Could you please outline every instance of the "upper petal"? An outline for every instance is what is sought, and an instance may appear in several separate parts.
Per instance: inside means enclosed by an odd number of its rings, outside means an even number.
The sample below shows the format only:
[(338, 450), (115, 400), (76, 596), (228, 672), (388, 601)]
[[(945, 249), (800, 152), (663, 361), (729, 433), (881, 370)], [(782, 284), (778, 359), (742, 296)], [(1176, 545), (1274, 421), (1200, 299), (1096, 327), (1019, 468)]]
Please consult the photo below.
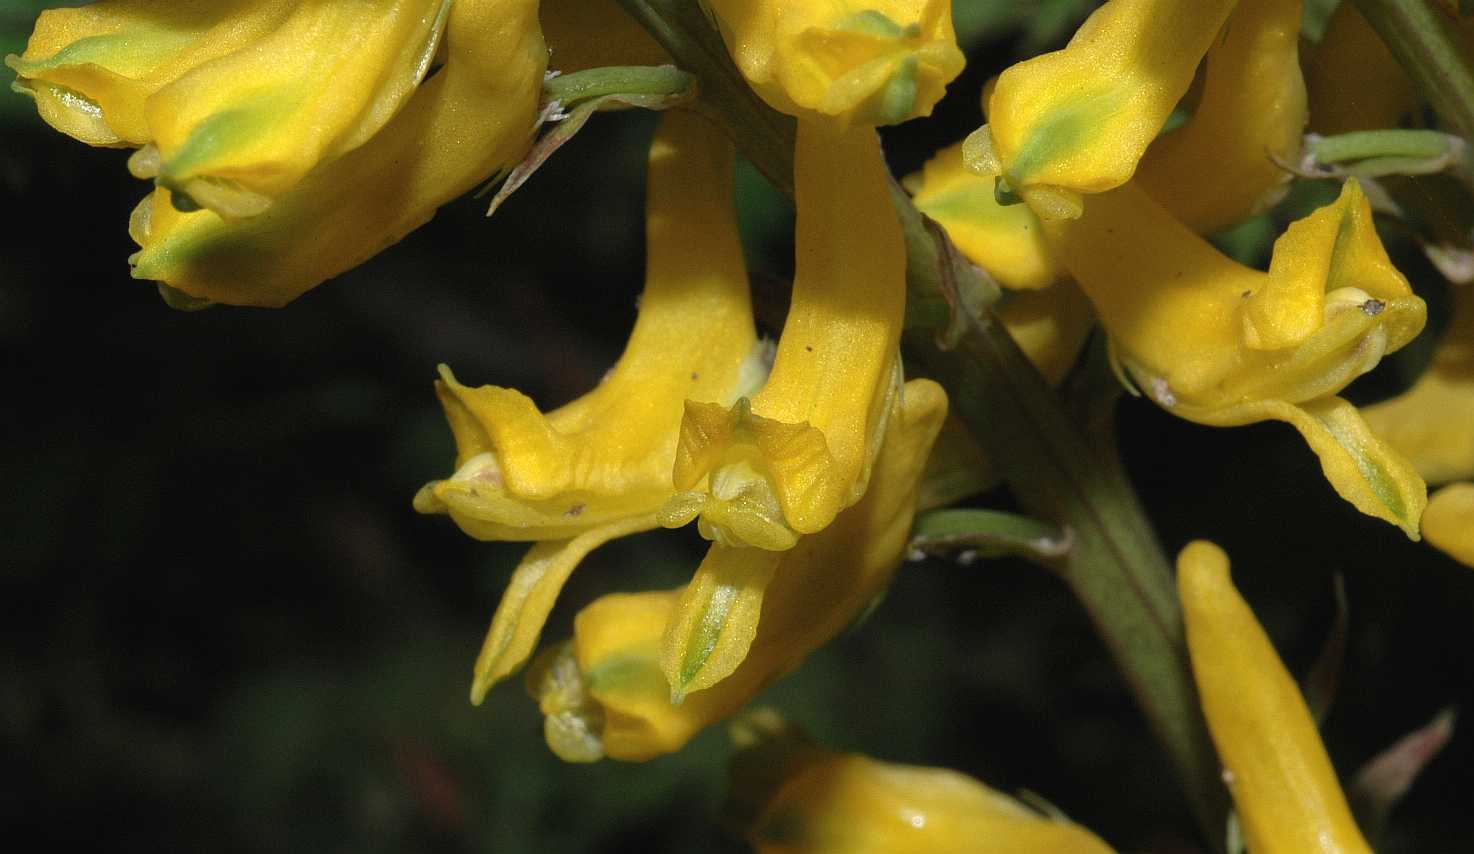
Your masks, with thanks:
[(312, 169), (366, 143), (403, 108), (429, 69), (450, 12), (451, 0), (355, 0), (351, 2), (301, 2), (270, 32), (229, 53), (200, 64), (152, 95), (146, 103), (146, 119), (161, 161), (158, 183), (227, 217), (253, 216), (298, 184)]
[(1144, 153), (1190, 85), (1199, 64), (1235, 4), (1235, 0), (1113, 0), (1091, 14), (1065, 48), (1020, 62), (1001, 73), (987, 108), (992, 150), (1007, 182), (1026, 196), (1063, 196), (1058, 205), (1049, 205), (1041, 216), (1068, 216), (1075, 206), (1064, 202), (1078, 194), (1099, 193), (1129, 181)]
[(369, 142), (310, 172), (292, 191), (276, 199), (266, 211), (247, 220), (228, 222), (212, 211), (179, 212), (168, 189), (159, 188), (141, 208), (130, 231), (143, 248), (131, 259), (134, 277), (159, 281), (199, 299), (246, 305), (278, 306), (376, 254), (431, 218), (436, 209), (521, 157), (531, 142), (547, 55), (531, 0), (459, 0), (452, 7), (445, 38), (446, 63)]
[(146, 99), (194, 68), (240, 49), (280, 25), (295, 4), (282, 0), (184, 0), (107, 0), (79, 7), (43, 11), (23, 55), (5, 60), (18, 74), (17, 85), (35, 95), (42, 117), (64, 133), (94, 145), (145, 145), (154, 139), (145, 115)]
[(930, 113), (948, 83), (960, 73), (965, 61), (955, 42), (948, 0), (849, 0), (821, 3), (794, 3), (781, 0), (710, 0), (709, 5), (735, 62), (755, 91), (777, 110), (808, 120), (832, 121), (840, 126), (893, 124)]

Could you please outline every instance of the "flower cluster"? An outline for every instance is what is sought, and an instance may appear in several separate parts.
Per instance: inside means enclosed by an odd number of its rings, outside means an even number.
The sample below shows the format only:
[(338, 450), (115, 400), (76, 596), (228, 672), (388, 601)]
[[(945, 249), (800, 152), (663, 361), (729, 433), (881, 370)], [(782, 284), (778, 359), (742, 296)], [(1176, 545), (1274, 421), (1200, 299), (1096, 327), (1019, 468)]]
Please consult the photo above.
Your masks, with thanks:
[(689, 584), (679, 590), (606, 596), (579, 612), (573, 640), (543, 652), (527, 679), (546, 716), (548, 743), (563, 758), (640, 760), (678, 749), (705, 726), (724, 717), (842, 628), (882, 592), (902, 559), (928, 451), (946, 415), (946, 397), (935, 383), (901, 377), (899, 343), (905, 308), (905, 247), (874, 125), (926, 114), (961, 67), (946, 3), (902, 3), (889, 10), (770, 3), (712, 5), (739, 66), (763, 98), (799, 119), (795, 146), (796, 270), (789, 313), (776, 346), (755, 339), (732, 204), (732, 146), (708, 120), (678, 111), (667, 113), (652, 145), (647, 198), (647, 279), (636, 326), (616, 368), (588, 395), (545, 415), (514, 389), (462, 387), (447, 373), (439, 388), (460, 449), (455, 473), (422, 489), (415, 505), (424, 512), (448, 512), (468, 534), (486, 539), (535, 541), (504, 594), (476, 667), (473, 701), (528, 660), (560, 587), (587, 552), (614, 536), (693, 523), (712, 544)]
[[(453, 468), (414, 496), (418, 512), (445, 514), (471, 538), (531, 544), (508, 582), (473, 670), (472, 703), (520, 669), (544, 716), (547, 745), (566, 761), (645, 760), (680, 749), (843, 630), (883, 594), (903, 560), (917, 507), (955, 499), (990, 480), (976, 437), (948, 418), (948, 392), (928, 378), (907, 378), (900, 351), (907, 310), (908, 241), (876, 128), (928, 115), (963, 67), (947, 0), (706, 0), (703, 10), (750, 93), (793, 122), (794, 274), (788, 313), (776, 342), (759, 337), (733, 202), (734, 134), (698, 103), (666, 110), (649, 148), (645, 218), (646, 272), (637, 318), (620, 359), (587, 394), (548, 412), (516, 388), (464, 384), (444, 365), (435, 387), (457, 446)], [(912, 201), (967, 259), (1007, 291), (993, 311), (1043, 377), (1057, 386), (1074, 367), (1098, 321), (1120, 382), (1181, 419), (1221, 427), (1283, 421), (1316, 453), (1327, 481), (1347, 502), (1474, 567), (1474, 285), (1456, 288), (1454, 316), (1430, 367), (1407, 393), (1360, 411), (1341, 392), (1423, 331), (1427, 309), (1385, 252), (1372, 215), (1385, 190), (1348, 177), (1332, 200), (1287, 224), (1264, 271), (1236, 261), (1207, 239), (1279, 203), (1302, 156), (1307, 122), (1332, 133), (1394, 124), (1417, 110), (1415, 93), (1385, 51), (1359, 53), (1368, 25), (1345, 4), (1302, 77), (1300, 0), (1109, 0), (1062, 49), (1014, 64), (983, 89), (984, 126), (904, 180)], [(563, 116), (544, 88), (547, 74), (668, 61), (667, 53), (610, 0), (232, 0), (213, 4), (107, 0), (43, 14), (23, 55), (6, 59), (47, 123), (88, 145), (135, 148), (128, 168), (155, 186), (130, 217), (133, 277), (157, 281), (173, 304), (282, 305), (402, 238), (449, 201), (525, 162), (541, 124)], [(1231, 581), (1222, 550), (1197, 541), (1178, 558), (1178, 601), (1203, 712), (1251, 851), (1366, 850), (1301, 694)], [(823, 751), (759, 716), (741, 727), (771, 767), (749, 803), (750, 838), (760, 851), (960, 850), (979, 838), (1004, 851), (1109, 851), (1092, 833), (956, 774)], [(579, 611), (569, 640), (537, 648), (563, 584), (590, 552), (617, 537), (692, 524), (711, 545), (682, 588), (604, 595)], [(1348, 74), (1365, 80), (1376, 109), (1358, 112), (1336, 102)], [(1425, 481), (1450, 484), (1428, 500)], [(966, 470), (944, 487), (936, 473)]]

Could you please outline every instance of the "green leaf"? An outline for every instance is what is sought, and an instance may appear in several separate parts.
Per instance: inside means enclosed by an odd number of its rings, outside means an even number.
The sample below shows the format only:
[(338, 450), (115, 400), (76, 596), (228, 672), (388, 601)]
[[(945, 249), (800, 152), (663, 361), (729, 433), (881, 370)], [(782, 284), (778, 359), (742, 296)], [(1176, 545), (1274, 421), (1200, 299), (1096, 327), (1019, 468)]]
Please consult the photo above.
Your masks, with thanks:
[(1047, 564), (1068, 555), (1072, 535), (1067, 531), (1053, 524), (1026, 516), (988, 509), (947, 509), (923, 514), (917, 518), (910, 545), (912, 550), (932, 555), (962, 555), (970, 553), (984, 557), (1016, 555)]

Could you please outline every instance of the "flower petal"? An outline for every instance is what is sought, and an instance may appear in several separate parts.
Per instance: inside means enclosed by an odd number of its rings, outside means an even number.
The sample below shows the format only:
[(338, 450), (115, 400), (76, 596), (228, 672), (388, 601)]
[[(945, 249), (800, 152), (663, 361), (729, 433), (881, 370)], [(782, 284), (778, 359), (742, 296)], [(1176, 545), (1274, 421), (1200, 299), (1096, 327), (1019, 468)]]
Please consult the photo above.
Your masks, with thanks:
[(730, 197), (735, 153), (715, 125), (692, 112), (668, 112), (652, 147), (647, 224), (647, 277), (636, 323), (621, 359), (595, 390), (545, 415), (520, 391), (492, 386), (465, 388), (447, 373), (438, 388), (459, 447), (456, 474), (425, 487), (416, 505), (424, 512), (448, 512), (469, 535), (484, 539), (539, 539), (564, 536), (626, 516), (652, 512), (673, 495), (672, 472), (687, 406), (709, 405), (723, 412), (741, 395), (754, 392), (767, 376), (766, 349), (756, 340), (743, 258)]
[(965, 168), (961, 142), (939, 152), (925, 164), (921, 173), (913, 179), (915, 186), (914, 203), (920, 211), (938, 222), (965, 256), (986, 271), (1005, 287), (1030, 290), (1048, 287), (1064, 274), (1050, 250), (1041, 227), (1031, 209), (1025, 204), (1002, 205), (997, 201), (994, 177), (979, 175)]
[(1474, 286), (1453, 287), (1453, 316), (1438, 345), (1431, 364), (1408, 391), (1392, 399), (1364, 408), (1362, 414), (1371, 430), (1409, 459), (1423, 477), (1433, 484), (1474, 478)]
[(277, 28), (296, 4), (287, 0), (221, 0), (204, 3), (167, 0), (108, 0), (79, 7), (43, 11), (23, 55), (7, 57), (6, 64), (18, 72), (17, 84), (35, 95), (42, 118), (61, 131), (91, 145), (143, 145), (154, 140), (145, 115), (146, 99), (194, 68), (240, 49)]
[[(738, 409), (723, 413), (699, 407), (687, 408), (690, 423), (683, 429), (676, 473), (677, 490), (692, 490), (709, 474), (708, 493), (717, 504), (754, 500), (758, 510), (776, 499), (787, 527), (797, 534), (817, 533), (864, 493), (893, 397), (899, 387), (898, 345), (905, 304), (905, 247), (891, 199), (879, 140), (873, 129), (859, 128), (839, 134), (800, 122), (796, 150), (797, 217), (797, 263), (792, 302), (768, 382), (750, 401), (750, 415)], [(720, 526), (725, 543), (746, 542), (734, 526), (709, 504), (699, 511), (709, 528)], [(688, 495), (667, 514), (675, 524), (686, 520), (693, 505)], [(767, 531), (766, 519), (757, 518), (752, 526)], [(740, 507), (728, 507), (734, 513), (747, 515)]]
[(276, 199), (264, 213), (233, 223), (208, 210), (180, 213), (169, 190), (160, 187), (144, 204), (135, 234), (143, 246), (130, 260), (135, 278), (157, 280), (197, 298), (240, 305), (280, 306), (327, 279), (357, 265), (428, 221), (439, 207), (518, 159), (530, 144), (547, 57), (532, 1), (461, 0), (452, 5), (445, 38), (447, 60), (442, 70), (418, 88), (408, 102), (369, 142), (314, 170), (290, 192)]
[(655, 520), (650, 516), (626, 518), (588, 531), (570, 539), (539, 542), (530, 549), (516, 568), (501, 598), (474, 668), (471, 703), (479, 705), (490, 687), (513, 672), (524, 663), (535, 647), (543, 627), (564, 584), (588, 553), (612, 539), (656, 528)]
[(1178, 412), (1188, 419), (1217, 426), (1234, 426), (1268, 419), (1284, 421), (1296, 429), (1320, 460), (1324, 476), (1340, 496), (1363, 513), (1396, 524), (1413, 540), (1419, 539), (1419, 529), (1427, 499), (1426, 485), (1411, 463), (1369, 429), (1354, 406), (1340, 397), (1332, 396), (1295, 405), (1276, 400), (1265, 400), (1232, 408), (1208, 412)]
[[(821, 533), (805, 536), (789, 551), (736, 550), (716, 545), (687, 590), (603, 597), (584, 609), (575, 620), (574, 652), (588, 701), (576, 703), (578, 724), (558, 725), (558, 733), (595, 731), (605, 754), (612, 758), (639, 762), (678, 749), (701, 729), (731, 714), (770, 682), (794, 668), (802, 659), (853, 621), (885, 589), (903, 558), (925, 459), (946, 415), (946, 397), (940, 386), (927, 380), (912, 380), (897, 401), (869, 492)], [(698, 666), (689, 682), (680, 671), (688, 660)], [(679, 704), (671, 703), (672, 689), (684, 694)], [(664, 670), (674, 669), (678, 681), (668, 681)], [(550, 696), (567, 693), (549, 686)]]
[(838, 126), (893, 124), (929, 114), (951, 80), (962, 70), (965, 59), (955, 43), (949, 0), (846, 0), (830, 3), (794, 3), (783, 0), (710, 0), (709, 4), (735, 63), (757, 93), (775, 109), (802, 119), (834, 121)]
[(1143, 188), (1195, 232), (1210, 233), (1228, 227), (1278, 200), (1292, 175), (1278, 163), (1294, 162), (1300, 150), (1307, 114), (1305, 83), (1301, 74), (1298, 48), (1303, 4), (1297, 0), (1240, 0), (1222, 34), (1207, 52), (1203, 90), (1187, 124), (1150, 143), (1134, 176)]
[(296, 186), (310, 170), (366, 143), (407, 103), (431, 65), (451, 8), (450, 0), (368, 0), (355, 3), (300, 3), (271, 32), (239, 49), (193, 68), (152, 95), (146, 105), (147, 122), (161, 157), (159, 184), (227, 217), (253, 217)]
[(1044, 217), (1069, 216), (1074, 209), (1070, 197), (1109, 190), (1130, 180), (1143, 154), (1190, 85), (1199, 64), (1234, 7), (1236, 0), (1113, 0), (1091, 14), (1065, 48), (1018, 63), (1001, 73), (988, 106), (991, 145), (1006, 183), (1029, 198), (1031, 190), (1058, 200), (1046, 210), (1035, 209)]

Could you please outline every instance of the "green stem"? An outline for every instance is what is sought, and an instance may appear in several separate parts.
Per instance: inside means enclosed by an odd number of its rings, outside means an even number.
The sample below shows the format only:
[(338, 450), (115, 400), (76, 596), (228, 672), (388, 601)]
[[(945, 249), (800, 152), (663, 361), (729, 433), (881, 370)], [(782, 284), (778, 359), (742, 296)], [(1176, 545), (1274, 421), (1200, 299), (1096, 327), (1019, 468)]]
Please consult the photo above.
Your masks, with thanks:
[(1154, 732), (1176, 766), (1189, 801), (1209, 842), (1219, 848), (1227, 809), (1226, 792), (1218, 776), (1220, 767), (1206, 730), (1188, 662), (1181, 613), (1176, 600), (1171, 571), (1137, 499), (1119, 466), (1098, 456), (1059, 403), (1058, 399), (1000, 324), (989, 318), (971, 324), (953, 352), (937, 350), (929, 336), (908, 332), (907, 357), (948, 388), (954, 409), (985, 445), (1020, 504), (1030, 515), (1058, 521), (1072, 536), (1071, 549), (1053, 565), (1086, 609), (1134, 692)]
[(691, 75), (672, 66), (615, 66), (588, 69), (554, 77), (544, 84), (545, 95), (550, 100), (557, 100), (566, 109), (584, 101), (611, 95), (673, 95), (684, 91), (691, 83)]
[(1309, 171), (1312, 175), (1344, 173), (1361, 177), (1375, 178), (1393, 175), (1428, 175), (1447, 171), (1466, 183), (1470, 179), (1468, 146), (1462, 138), (1434, 130), (1412, 129), (1383, 129), (1351, 132), (1332, 136), (1306, 135), (1305, 149), (1313, 163)]
[(1462, 143), (1460, 139), (1437, 131), (1417, 129), (1383, 129), (1352, 132), (1329, 136), (1314, 137), (1307, 140), (1307, 144), (1317, 161), (1326, 164), (1386, 157), (1395, 157), (1431, 160), (1448, 156), (1451, 150), (1459, 148)]
[[(1189, 669), (1183, 627), (1170, 568), (1120, 464), (1099, 456), (1051, 388), (989, 312), (997, 289), (958, 254), (943, 232), (918, 212), (902, 190), (892, 192), (906, 236), (910, 305), (928, 315), (943, 300), (952, 310), (947, 329), (917, 326), (913, 315), (904, 342), (909, 364), (937, 378), (949, 390), (954, 408), (996, 462), (1026, 514), (1057, 523), (1069, 533), (1070, 549), (1053, 563), (1089, 613), (1181, 777), (1191, 806), (1213, 850), (1221, 850), (1228, 802)], [(622, 6), (648, 29), (680, 66), (699, 77), (702, 98), (724, 122), (742, 152), (784, 192), (792, 197), (792, 121), (761, 103), (731, 63), (719, 36), (691, 0), (619, 0)]]
[(1355, 0), (1357, 6), (1433, 107), (1446, 129), (1468, 140), (1474, 140), (1474, 65), (1453, 22), (1431, 0)]

